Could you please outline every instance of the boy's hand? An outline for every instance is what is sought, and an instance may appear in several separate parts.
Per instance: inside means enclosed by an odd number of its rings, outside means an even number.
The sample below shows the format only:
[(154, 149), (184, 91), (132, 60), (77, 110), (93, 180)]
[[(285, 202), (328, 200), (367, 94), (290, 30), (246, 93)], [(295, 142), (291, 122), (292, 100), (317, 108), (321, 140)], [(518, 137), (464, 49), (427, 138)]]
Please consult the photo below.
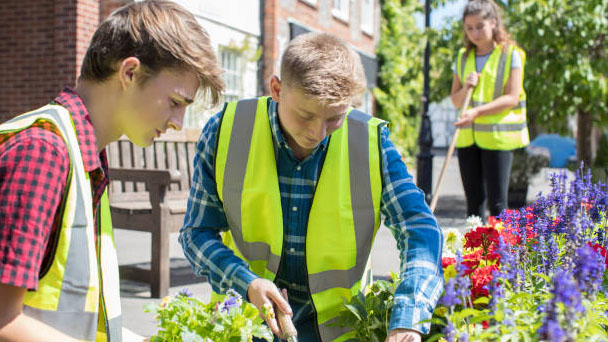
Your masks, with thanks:
[(257, 278), (250, 283), (247, 293), (249, 302), (256, 306), (260, 312), (260, 316), (265, 320), (273, 333), (278, 336), (282, 336), (282, 333), (278, 324), (274, 310), (275, 306), (284, 313), (291, 317), (293, 314), (291, 309), (286, 299), (281, 294), (275, 284), (268, 280), (261, 278)]
[(390, 331), (385, 342), (421, 342), (421, 336), (419, 332), (413, 330), (403, 329), (395, 329)]

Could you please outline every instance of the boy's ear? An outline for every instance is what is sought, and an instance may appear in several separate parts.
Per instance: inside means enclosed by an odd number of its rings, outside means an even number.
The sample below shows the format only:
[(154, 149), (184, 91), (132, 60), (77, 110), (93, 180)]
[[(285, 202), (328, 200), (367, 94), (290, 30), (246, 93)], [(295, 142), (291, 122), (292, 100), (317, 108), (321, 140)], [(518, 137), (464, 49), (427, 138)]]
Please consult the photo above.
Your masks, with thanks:
[(275, 102), (279, 103), (280, 101), (280, 92), (282, 84), (278, 76), (277, 75), (273, 75), (270, 80), (270, 90), (272, 98)]
[(131, 84), (135, 84), (138, 78), (141, 74), (143, 68), (140, 61), (137, 57), (128, 57), (119, 62), (118, 73), (118, 77), (120, 81), (122, 89), (127, 89)]

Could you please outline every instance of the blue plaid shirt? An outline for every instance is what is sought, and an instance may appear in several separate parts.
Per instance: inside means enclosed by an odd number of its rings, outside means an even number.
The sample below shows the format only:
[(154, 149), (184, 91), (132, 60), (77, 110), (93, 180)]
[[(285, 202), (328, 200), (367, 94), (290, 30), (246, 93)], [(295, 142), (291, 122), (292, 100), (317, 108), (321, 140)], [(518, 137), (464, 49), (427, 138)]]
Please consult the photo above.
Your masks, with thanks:
[[(442, 232), (424, 200), (424, 193), (416, 187), (399, 154), (390, 140), (388, 129), (384, 126), (381, 130), (382, 159), (384, 183), (381, 200), (381, 212), (385, 217), (384, 225), (389, 228), (395, 237), (400, 254), (401, 282), (396, 290), (394, 306), (390, 323), (390, 330), (397, 328), (415, 329), (423, 333), (428, 333), (430, 323), (418, 324), (421, 320), (430, 319), (434, 308), (443, 288), (443, 280), (441, 262)], [(222, 293), (232, 287), (246, 299), (249, 283), (257, 277), (243, 260), (237, 257), (222, 242), (219, 233), (229, 228), (222, 204), (218, 196), (214, 173), (214, 159), (221, 112), (211, 118), (204, 128), (198, 143), (194, 164), (195, 170), (184, 223), (179, 239), (185, 254), (197, 275), (206, 276), (214, 291)], [(294, 313), (294, 322), (301, 336), (314, 328), (312, 302), (307, 286), (307, 278), (304, 252), (308, 220), (314, 192), (321, 170), (328, 142), (327, 136), (310, 155), (301, 161), (295, 157), (280, 128), (277, 112), (277, 104), (271, 100), (268, 109), (277, 157), (278, 174), (284, 225), (285, 243), (285, 252), (275, 283), (278, 287), (287, 289), (290, 304)], [(299, 337), (304, 341), (316, 341), (316, 335), (312, 334), (308, 338)]]

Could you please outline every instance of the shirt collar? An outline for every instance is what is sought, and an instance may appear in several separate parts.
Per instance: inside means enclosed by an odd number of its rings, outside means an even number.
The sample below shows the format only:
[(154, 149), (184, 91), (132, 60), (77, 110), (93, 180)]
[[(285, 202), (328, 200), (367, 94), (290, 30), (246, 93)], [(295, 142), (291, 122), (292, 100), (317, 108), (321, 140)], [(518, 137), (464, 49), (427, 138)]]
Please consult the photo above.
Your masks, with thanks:
[(97, 149), (97, 144), (93, 126), (91, 122), (89, 113), (80, 96), (70, 87), (65, 87), (61, 93), (53, 100), (57, 103), (61, 105), (67, 109), (71, 114), (73, 119), (79, 147), (81, 151), (84, 167), (86, 172), (90, 172), (94, 170), (102, 167), (103, 163), (106, 159), (105, 150), (100, 154)]
[[(275, 144), (280, 148), (284, 148), (290, 151), (292, 150), (287, 142), (280, 126), (278, 115), (278, 103), (271, 99), (268, 110), (271, 128)], [(327, 135), (313, 151), (312, 154), (313, 154), (320, 150), (323, 151), (326, 149), (329, 138)]]

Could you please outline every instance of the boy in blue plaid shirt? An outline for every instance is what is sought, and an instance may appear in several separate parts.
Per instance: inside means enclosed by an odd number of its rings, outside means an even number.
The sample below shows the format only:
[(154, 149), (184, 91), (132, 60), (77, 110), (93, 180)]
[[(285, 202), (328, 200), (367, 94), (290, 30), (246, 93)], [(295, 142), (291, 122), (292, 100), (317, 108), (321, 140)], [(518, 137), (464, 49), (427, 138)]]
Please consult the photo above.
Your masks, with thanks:
[[(301, 341), (340, 341), (352, 336), (351, 328), (339, 328), (332, 325), (345, 298), (364, 288), (371, 275), (366, 267), (372, 243), (383, 214), (385, 226), (394, 234), (400, 254), (401, 282), (397, 288), (387, 341), (421, 341), (420, 333), (428, 333), (429, 323), (418, 323), (430, 318), (443, 288), (441, 261), (442, 232), (389, 137), (388, 127), (382, 121), (350, 108), (350, 104), (365, 91), (365, 79), (359, 57), (343, 41), (328, 34), (308, 33), (291, 41), (282, 57), (280, 76), (273, 76), (270, 82), (271, 98), (248, 99), (229, 104), (206, 124), (200, 137), (194, 162), (195, 170), (186, 216), (179, 240), (196, 274), (207, 276), (214, 291), (221, 293), (232, 287), (258, 308), (274, 308), (292, 316)], [(275, 335), (281, 336), (280, 328), (271, 313), (264, 318)]]

